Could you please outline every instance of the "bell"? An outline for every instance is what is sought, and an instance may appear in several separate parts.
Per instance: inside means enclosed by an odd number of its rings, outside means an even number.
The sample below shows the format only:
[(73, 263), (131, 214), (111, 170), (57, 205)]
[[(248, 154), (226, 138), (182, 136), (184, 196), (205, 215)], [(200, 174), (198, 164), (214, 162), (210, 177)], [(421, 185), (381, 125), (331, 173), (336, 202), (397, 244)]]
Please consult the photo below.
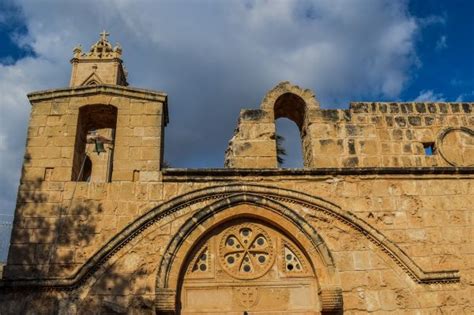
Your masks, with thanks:
[(104, 144), (101, 140), (97, 139), (95, 139), (95, 145), (94, 152), (97, 152), (98, 155), (100, 155), (100, 153), (105, 153), (106, 151), (104, 145)]

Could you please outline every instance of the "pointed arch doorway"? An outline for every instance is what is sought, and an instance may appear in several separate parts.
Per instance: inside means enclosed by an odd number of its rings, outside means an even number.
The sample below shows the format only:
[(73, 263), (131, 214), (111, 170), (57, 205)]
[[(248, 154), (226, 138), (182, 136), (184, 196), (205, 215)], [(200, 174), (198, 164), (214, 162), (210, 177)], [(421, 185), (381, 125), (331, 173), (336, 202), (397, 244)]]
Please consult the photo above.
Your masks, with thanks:
[(198, 315), (207, 314), (262, 314), (320, 314), (317, 280), (311, 262), (303, 248), (293, 238), (269, 223), (256, 218), (239, 218), (222, 224), (216, 229), (212, 231), (194, 246), (181, 272), (181, 278), (177, 301), (180, 314)]

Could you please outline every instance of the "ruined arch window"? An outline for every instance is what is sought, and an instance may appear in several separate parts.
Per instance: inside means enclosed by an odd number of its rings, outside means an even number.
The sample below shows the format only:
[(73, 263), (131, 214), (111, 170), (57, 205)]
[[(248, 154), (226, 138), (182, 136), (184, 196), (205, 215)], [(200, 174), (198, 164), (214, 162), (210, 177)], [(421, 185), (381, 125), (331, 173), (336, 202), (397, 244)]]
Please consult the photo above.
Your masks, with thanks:
[(115, 133), (117, 120), (117, 108), (110, 105), (87, 105), (80, 108), (79, 112), (74, 151), (72, 177), (72, 181), (110, 182), (113, 169), (113, 158)]
[(302, 147), (303, 143), (303, 129), (306, 107), (304, 100), (298, 96), (292, 93), (286, 93), (282, 95), (275, 101), (274, 110), (276, 129), (277, 155), (279, 167), (296, 167), (301, 168), (304, 166), (303, 159), (303, 151)]

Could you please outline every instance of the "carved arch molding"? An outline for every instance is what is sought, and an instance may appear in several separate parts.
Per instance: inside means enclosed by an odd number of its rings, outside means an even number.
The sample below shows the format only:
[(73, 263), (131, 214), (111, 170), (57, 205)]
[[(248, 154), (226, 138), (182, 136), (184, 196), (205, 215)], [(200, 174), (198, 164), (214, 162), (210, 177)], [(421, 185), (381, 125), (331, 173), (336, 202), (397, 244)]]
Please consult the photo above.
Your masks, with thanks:
[[(196, 245), (182, 266), (181, 279), (176, 296), (179, 314), (220, 314), (235, 313), (278, 312), (282, 314), (319, 314), (320, 306), (318, 295), (319, 287), (309, 259), (302, 248), (278, 229), (267, 222), (253, 218), (247, 217), (228, 221), (214, 229)], [(240, 208), (248, 206), (243, 204)]]
[[(254, 306), (268, 312), (277, 311), (274, 307), (282, 307), (278, 310), (290, 310), (289, 314), (296, 314), (296, 310), (289, 300), (294, 301), (303, 295), (309, 299), (298, 304), (298, 308), (310, 308), (305, 310), (307, 314), (314, 312), (332, 313), (342, 310), (342, 293), (335, 272), (334, 262), (327, 246), (314, 228), (295, 212), (280, 203), (250, 194), (238, 194), (223, 199), (201, 209), (185, 222), (173, 238), (166, 249), (159, 268), (156, 289), (156, 307), (159, 313), (171, 314), (185, 306), (185, 314), (191, 314), (198, 309), (194, 301), (202, 302), (203, 297), (196, 297), (196, 291), (190, 293), (190, 288), (207, 276), (207, 286), (219, 287), (221, 292), (227, 290), (228, 303), (233, 304), (240, 311), (245, 311)], [(274, 301), (268, 295), (278, 292)], [(194, 294), (194, 298), (186, 298), (188, 294)], [(267, 297), (258, 302), (261, 296)], [(265, 293), (259, 294), (258, 288)], [(297, 280), (300, 285), (294, 286)], [(292, 282), (287, 279), (296, 280)]]

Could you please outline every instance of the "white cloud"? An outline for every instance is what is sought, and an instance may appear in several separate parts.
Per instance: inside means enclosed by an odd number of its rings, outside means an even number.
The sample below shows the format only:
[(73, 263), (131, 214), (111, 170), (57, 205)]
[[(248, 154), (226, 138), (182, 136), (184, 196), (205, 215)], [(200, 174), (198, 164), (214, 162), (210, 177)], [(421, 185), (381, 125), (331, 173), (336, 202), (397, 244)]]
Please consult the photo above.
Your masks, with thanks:
[(435, 49), (438, 51), (444, 49), (448, 47), (447, 42), (447, 37), (444, 35), (442, 35), (437, 41), (435, 45)]
[(71, 1), (37, 1), (17, 0), (29, 32), (16, 39), (19, 44), (31, 46), (36, 56), (23, 59), (14, 64), (0, 65), (0, 81), (1, 109), (0, 137), (6, 141), (0, 151), (0, 208), (13, 208), (24, 148), (29, 107), (25, 94), (33, 90), (65, 87), (68, 82), (73, 47), (81, 42), (86, 49), (97, 39), (99, 31), (105, 28), (111, 33), (111, 40), (120, 42), (123, 48), (125, 65), (129, 71), (129, 80), (132, 85), (166, 91), (170, 96), (170, 124), (167, 130), (165, 155), (173, 166), (221, 166), (227, 142), (231, 136), (240, 108), (257, 108), (266, 91), (282, 80), (290, 80), (304, 87), (313, 89), (325, 107), (343, 104), (350, 99), (397, 98), (410, 78), (410, 71), (417, 63), (415, 40), (420, 28), (419, 20), (409, 15), (406, 2), (370, 0), (348, 1), (323, 0), (319, 1), (150, 1), (103, 1), (93, 0)]
[(429, 102), (427, 101), (436, 102), (442, 102), (446, 101), (446, 100), (442, 93), (436, 93), (432, 90), (422, 90), (419, 94), (414, 100), (416, 102)]
[(417, 21), (420, 26), (423, 27), (439, 24), (441, 25), (445, 25), (447, 22), (446, 14), (442, 15), (444, 16), (436, 15), (430, 15), (425, 17), (419, 18), (417, 18)]
[(474, 99), (474, 91), (472, 91), (468, 93), (463, 93), (459, 95), (458, 96), (455, 101), (456, 102), (472, 102)]

